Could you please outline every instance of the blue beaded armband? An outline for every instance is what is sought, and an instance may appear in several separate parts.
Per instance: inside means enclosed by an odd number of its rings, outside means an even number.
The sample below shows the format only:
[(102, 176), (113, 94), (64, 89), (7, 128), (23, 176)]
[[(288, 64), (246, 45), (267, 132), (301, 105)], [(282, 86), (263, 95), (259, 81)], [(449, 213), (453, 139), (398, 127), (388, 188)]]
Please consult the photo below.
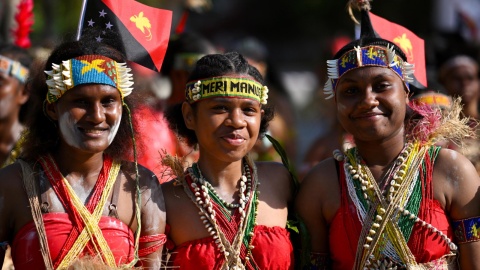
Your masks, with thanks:
[(472, 242), (480, 240), (480, 217), (473, 217), (471, 218), (453, 221), (453, 230), (455, 239), (457, 244)]

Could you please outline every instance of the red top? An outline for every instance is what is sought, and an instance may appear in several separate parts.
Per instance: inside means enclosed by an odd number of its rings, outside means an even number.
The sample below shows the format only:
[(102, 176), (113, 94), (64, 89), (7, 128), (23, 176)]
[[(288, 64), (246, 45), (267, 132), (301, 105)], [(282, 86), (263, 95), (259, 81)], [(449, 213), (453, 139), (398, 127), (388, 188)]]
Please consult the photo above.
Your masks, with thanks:
[[(270, 227), (259, 225), (254, 227), (254, 234), (252, 244), (255, 248), (251, 250), (253, 259), (258, 268), (263, 270), (272, 269), (293, 269), (294, 264), (293, 255), (293, 248), (289, 238), (289, 233), (286, 229), (279, 227)], [(212, 237), (203, 238), (185, 242), (176, 247), (172, 252), (172, 265), (181, 269), (220, 269), (221, 264), (224, 260), (223, 254), (219, 250)]]
[[(120, 220), (106, 216), (102, 216), (99, 222), (99, 227), (115, 258), (117, 265), (130, 263), (133, 259), (134, 253), (134, 235), (130, 228)], [(32, 221), (24, 226), (15, 236), (12, 246), (12, 259), (16, 270), (22, 270), (39, 269), (39, 265), (45, 265), (40, 250), (40, 244), (34, 222)], [(53, 262), (57, 259), (68, 236), (72, 231), (73, 227), (67, 213), (47, 213), (42, 215), (45, 227), (50, 254)]]
[[(357, 215), (356, 208), (349, 198), (344, 170), (340, 168), (341, 198), (341, 206), (335, 215), (330, 225), (329, 234), (330, 255), (333, 265), (333, 269), (346, 269), (351, 270), (354, 264), (356, 253), (357, 244), (362, 227)], [(425, 263), (439, 258), (446, 254), (448, 254), (450, 250), (443, 239), (436, 234), (415, 222), (410, 238), (408, 242), (408, 246), (415, 257), (418, 263)], [(422, 203), (419, 212), (419, 217), (441, 231), (451, 239), (453, 236), (452, 230), (447, 217), (439, 202), (433, 199), (428, 199)], [(430, 190), (431, 175), (426, 180), (427, 190)], [(343, 162), (341, 162), (339, 167), (343, 169)], [(424, 211), (426, 207), (429, 211)]]

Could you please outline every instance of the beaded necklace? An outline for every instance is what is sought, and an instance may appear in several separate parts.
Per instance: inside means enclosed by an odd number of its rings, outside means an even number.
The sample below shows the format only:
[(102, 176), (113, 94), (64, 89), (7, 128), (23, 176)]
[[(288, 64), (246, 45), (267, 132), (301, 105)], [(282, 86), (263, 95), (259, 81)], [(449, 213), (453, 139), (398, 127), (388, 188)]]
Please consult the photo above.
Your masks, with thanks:
[[(251, 259), (251, 251), (254, 247), (251, 243), (253, 236), (253, 230), (256, 223), (256, 218), (258, 206), (258, 198), (259, 192), (257, 188), (259, 184), (255, 165), (248, 160), (244, 160), (244, 172), (239, 181), (240, 186), (238, 203), (228, 203), (219, 196), (211, 185), (203, 176), (197, 164), (187, 169), (187, 173), (183, 179), (183, 183), (184, 190), (199, 209), (200, 218), (215, 242), (219, 250), (223, 255), (225, 259), (220, 269), (254, 269), (254, 263)], [(229, 213), (233, 208), (233, 214)]]
[(338, 150), (334, 151), (334, 158), (340, 161), (345, 159), (344, 167), (347, 183), (348, 193), (357, 210), (357, 214), (362, 226), (362, 232), (359, 239), (354, 269), (364, 269), (364, 267), (374, 267), (390, 265), (407, 266), (417, 265), (415, 258), (407, 246), (407, 242), (413, 228), (414, 223), (418, 223), (437, 234), (445, 241), (453, 252), (457, 249), (454, 243), (444, 234), (417, 216), (422, 198), (422, 190), (420, 176), (421, 167), (425, 156), (430, 147), (421, 145), (417, 142), (407, 144), (392, 165), (393, 170), (386, 175), (389, 188), (382, 192), (368, 167), (358, 154), (356, 148), (350, 149), (344, 154)]
[(54, 268), (64, 269), (85, 250), (92, 255), (100, 254), (105, 264), (111, 266), (116, 266), (115, 259), (98, 226), (99, 221), (106, 201), (114, 184), (120, 169), (120, 163), (113, 160), (110, 156), (106, 155), (104, 157), (103, 165), (89, 199), (85, 205), (81, 202), (68, 182), (61, 173), (55, 161), (51, 155), (42, 156), (38, 159), (55, 193), (69, 215), (74, 227), (66, 240), (61, 252), (54, 262)]

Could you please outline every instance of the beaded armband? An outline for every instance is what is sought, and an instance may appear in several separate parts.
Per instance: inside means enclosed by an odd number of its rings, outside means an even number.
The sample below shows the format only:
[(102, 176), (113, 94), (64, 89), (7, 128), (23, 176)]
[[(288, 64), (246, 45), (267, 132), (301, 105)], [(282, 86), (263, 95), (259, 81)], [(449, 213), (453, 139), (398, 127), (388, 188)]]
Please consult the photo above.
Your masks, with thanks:
[(309, 257), (310, 260), (308, 265), (304, 267), (304, 270), (324, 270), (329, 269), (329, 254), (327, 253), (310, 252)]
[(480, 241), (480, 216), (478, 217), (474, 217), (466, 219), (459, 220), (453, 221), (453, 227), (454, 237), (457, 243), (457, 244), (461, 244), (471, 242)]

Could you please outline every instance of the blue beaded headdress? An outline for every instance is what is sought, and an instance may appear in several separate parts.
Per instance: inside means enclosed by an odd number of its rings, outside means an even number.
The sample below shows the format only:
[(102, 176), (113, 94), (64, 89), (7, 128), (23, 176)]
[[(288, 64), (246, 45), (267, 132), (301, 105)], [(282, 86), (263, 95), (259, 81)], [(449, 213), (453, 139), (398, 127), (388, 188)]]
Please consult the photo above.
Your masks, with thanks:
[[(393, 42), (379, 38), (372, 26), (369, 15), (370, 5), (370, 0), (350, 0), (348, 5), (350, 13), (354, 21), (358, 23), (354, 17), (352, 11), (352, 7), (356, 7), (362, 14), (360, 39), (358, 45), (342, 54), (338, 59), (327, 60), (327, 64), (328, 78), (324, 86), (324, 92), (327, 96), (326, 99), (334, 98), (338, 80), (346, 73), (357, 68), (369, 66), (383, 67), (388, 68), (395, 72), (402, 80), (409, 92), (409, 83), (413, 82), (414, 65), (409, 63), (396, 52), (394, 48), (398, 48)], [(371, 39), (377, 41), (363, 46), (361, 41)]]
[(338, 80), (349, 71), (358, 68), (366, 66), (376, 66), (389, 68), (397, 74), (405, 83), (408, 90), (408, 83), (413, 81), (412, 75), (414, 71), (413, 68), (414, 66), (405, 61), (395, 53), (393, 46), (389, 46), (385, 47), (376, 45), (371, 45), (362, 47), (358, 46), (353, 49), (348, 51), (337, 59), (327, 60), (328, 72), (328, 78), (324, 88), (324, 93), (329, 96), (325, 98), (327, 99), (334, 97)]

